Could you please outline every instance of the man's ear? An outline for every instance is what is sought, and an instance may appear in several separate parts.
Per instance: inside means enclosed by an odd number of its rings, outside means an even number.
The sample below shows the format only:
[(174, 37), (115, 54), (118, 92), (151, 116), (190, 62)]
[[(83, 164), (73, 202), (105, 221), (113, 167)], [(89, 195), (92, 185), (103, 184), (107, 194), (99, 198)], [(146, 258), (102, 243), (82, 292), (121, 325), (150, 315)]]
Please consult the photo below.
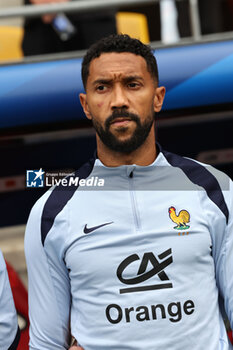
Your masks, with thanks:
[(156, 93), (154, 99), (154, 111), (158, 113), (161, 109), (163, 104), (164, 99), (166, 90), (164, 86), (160, 86), (162, 87), (157, 87), (156, 89)]
[(87, 95), (83, 93), (80, 93), (79, 96), (80, 102), (82, 106), (84, 112), (87, 118), (90, 120), (92, 119), (91, 113), (90, 113), (88, 104), (87, 99)]

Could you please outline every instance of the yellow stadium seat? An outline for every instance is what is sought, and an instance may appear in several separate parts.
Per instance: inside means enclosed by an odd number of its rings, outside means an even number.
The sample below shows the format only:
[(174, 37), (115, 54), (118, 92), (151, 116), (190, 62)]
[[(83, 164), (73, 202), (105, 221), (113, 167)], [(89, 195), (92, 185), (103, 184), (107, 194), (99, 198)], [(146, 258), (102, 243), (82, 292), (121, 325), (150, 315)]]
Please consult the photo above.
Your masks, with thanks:
[(127, 34), (132, 37), (141, 40), (143, 43), (148, 44), (150, 40), (149, 37), (149, 32), (148, 27), (147, 18), (144, 14), (129, 12), (118, 12), (116, 15), (116, 20), (117, 30), (118, 34)]
[(14, 26), (0, 26), (0, 60), (3, 61), (14, 59), (19, 59), (24, 56), (21, 48), (21, 44), (23, 36), (23, 28)]

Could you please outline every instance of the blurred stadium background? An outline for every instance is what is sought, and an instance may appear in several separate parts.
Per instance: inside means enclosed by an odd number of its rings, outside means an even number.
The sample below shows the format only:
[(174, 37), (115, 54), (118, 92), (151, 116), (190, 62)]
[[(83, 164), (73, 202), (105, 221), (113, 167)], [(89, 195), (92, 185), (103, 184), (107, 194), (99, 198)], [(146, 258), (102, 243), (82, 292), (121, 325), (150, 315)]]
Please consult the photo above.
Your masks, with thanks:
[[(3, 252), (5, 259), (11, 263), (19, 274), (24, 284), (27, 286), (26, 269), (23, 247), (23, 240), (25, 227), (24, 225), (20, 226), (14, 226), (10, 228), (3, 227), (0, 224), (0, 247)], [(0, 26), (10, 26), (23, 27), (23, 18), (9, 18), (0, 20)], [(22, 0), (0, 0), (0, 11), (5, 8), (20, 6), (22, 5)], [(1, 39), (0, 44), (1, 46)]]
[[(1, 13), (11, 8), (22, 7), (23, 0), (0, 0), (0, 160), (1, 164), (0, 177), (0, 246), (5, 258), (13, 267), (27, 288), (27, 278), (23, 247), (25, 225), (30, 209), (37, 199), (46, 189), (26, 188), (26, 170), (41, 168), (45, 171), (56, 171), (77, 168), (91, 156), (95, 146), (94, 131), (84, 118), (77, 97), (82, 88), (79, 71), (83, 52), (74, 52), (27, 58), (15, 56), (12, 60), (6, 59), (1, 49), (8, 38), (7, 45), (12, 43), (7, 34), (1, 32), (1, 26), (23, 28), (23, 17), (1, 18)], [(183, 0), (176, 3), (184, 3), (186, 7), (182, 9), (178, 24), (176, 12), (169, 12), (172, 1), (168, 1), (159, 17), (158, 1), (142, 6), (119, 7), (117, 12), (130, 11), (144, 14), (143, 19), (138, 17), (132, 27), (120, 30), (142, 39), (146, 42), (150, 41), (158, 61), (161, 81), (167, 88), (167, 97), (164, 108), (157, 121), (157, 133), (159, 142), (168, 150), (212, 164), (233, 177), (233, 17), (233, 12), (226, 13), (226, 4), (232, 4), (231, 0), (222, 0), (224, 10), (221, 15), (227, 24), (220, 32), (211, 29), (205, 33), (201, 21), (201, 16), (197, 16), (196, 7), (192, 5), (190, 9), (191, 15), (187, 11), (187, 6), (196, 1)], [(188, 20), (188, 30), (182, 26)], [(168, 29), (168, 23), (173, 23), (172, 27)], [(155, 22), (153, 16), (160, 19)], [(125, 20), (129, 23), (129, 17)]]

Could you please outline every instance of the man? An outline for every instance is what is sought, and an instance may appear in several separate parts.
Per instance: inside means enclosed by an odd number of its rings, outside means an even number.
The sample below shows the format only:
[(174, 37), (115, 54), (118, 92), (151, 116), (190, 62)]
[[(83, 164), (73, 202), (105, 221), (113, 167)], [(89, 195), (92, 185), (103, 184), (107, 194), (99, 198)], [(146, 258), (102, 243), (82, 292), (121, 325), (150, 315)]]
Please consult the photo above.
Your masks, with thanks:
[(5, 262), (1, 250), (0, 252), (0, 349), (5, 350), (16, 350), (19, 342), (20, 337), (20, 333), (18, 325), (17, 316), (8, 276)]
[[(220, 298), (224, 300), (225, 309), (232, 326), (232, 287), (233, 283), (232, 262), (233, 257), (232, 182), (223, 174), (212, 168), (165, 151), (155, 143), (154, 114), (161, 110), (166, 88), (159, 86), (156, 61), (149, 47), (125, 35), (113, 35), (98, 42), (89, 49), (84, 58), (82, 68), (82, 78), (86, 93), (80, 95), (80, 100), (87, 118), (92, 120), (96, 132), (97, 146), (97, 155), (74, 174), (80, 185), (72, 185), (69, 189), (59, 186), (48, 192), (38, 201), (31, 212), (26, 231), (25, 246), (29, 280), (29, 297), (31, 329), (31, 349), (50, 350), (68, 349), (70, 333), (85, 350), (154, 349), (187, 349), (204, 350), (230, 349), (219, 304)], [(89, 181), (93, 178), (104, 179), (104, 186), (97, 188), (83, 187), (83, 180)]]

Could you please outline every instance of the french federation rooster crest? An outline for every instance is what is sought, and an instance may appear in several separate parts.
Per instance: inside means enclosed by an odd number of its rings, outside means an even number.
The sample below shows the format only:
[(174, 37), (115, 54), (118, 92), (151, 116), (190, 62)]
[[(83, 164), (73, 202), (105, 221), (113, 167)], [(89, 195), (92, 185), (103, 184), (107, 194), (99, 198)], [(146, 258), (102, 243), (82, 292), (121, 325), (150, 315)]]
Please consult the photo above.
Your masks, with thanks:
[(178, 215), (176, 215), (176, 211), (175, 207), (170, 207), (169, 210), (168, 209), (170, 219), (178, 226), (175, 226), (174, 229), (180, 230), (184, 230), (190, 228), (188, 227), (191, 227), (186, 224), (190, 222), (190, 216), (189, 212), (185, 210), (181, 210)]

